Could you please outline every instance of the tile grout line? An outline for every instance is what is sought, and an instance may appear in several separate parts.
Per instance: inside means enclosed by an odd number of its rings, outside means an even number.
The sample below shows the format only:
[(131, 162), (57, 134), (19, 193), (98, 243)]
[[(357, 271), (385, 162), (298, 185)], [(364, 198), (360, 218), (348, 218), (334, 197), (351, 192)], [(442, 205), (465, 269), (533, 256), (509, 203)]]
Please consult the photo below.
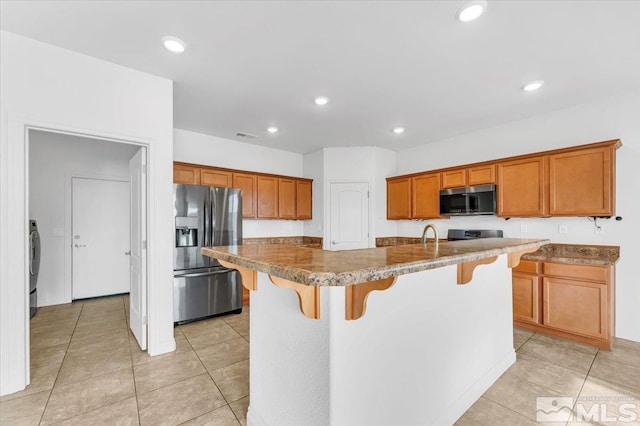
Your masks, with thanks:
[(133, 360), (133, 351), (131, 343), (131, 339), (129, 335), (130, 331), (130, 322), (129, 318), (126, 313), (127, 307), (123, 297), (123, 301), (125, 312), (125, 321), (127, 325), (127, 339), (129, 347), (130, 358), (131, 364), (131, 369), (134, 388), (134, 395), (136, 403), (136, 412), (138, 420), (138, 425), (142, 425), (140, 414), (140, 408), (138, 399), (138, 395), (137, 384)]
[[(196, 355), (198, 359), (205, 369), (205, 370), (220, 393), (227, 406), (231, 411), (239, 424), (242, 424), (240, 420), (234, 410), (230, 406), (230, 404), (227, 399), (207, 368), (197, 352), (193, 347), (190, 342), (188, 336), (180, 329), (188, 343), (191, 348)], [(223, 319), (223, 321), (244, 339), (249, 343), (247, 339), (239, 333), (230, 325)], [(236, 364), (240, 362), (244, 362), (246, 360), (243, 360), (236, 363), (230, 365)], [(243, 398), (241, 398), (236, 401), (238, 401)], [(231, 402), (236, 402), (235, 400)], [(217, 409), (221, 407), (215, 408)]]
[(39, 421), (38, 420), (38, 425), (42, 425), (43, 418), (49, 403), (54, 390), (58, 381), (61, 370), (68, 353), (69, 348), (71, 344), (72, 339), (78, 324), (80, 320), (80, 317), (84, 308), (84, 302), (82, 302), (82, 306), (80, 307), (80, 311), (78, 314), (72, 333), (66, 348), (65, 353), (55, 378), (53, 385), (50, 390)]

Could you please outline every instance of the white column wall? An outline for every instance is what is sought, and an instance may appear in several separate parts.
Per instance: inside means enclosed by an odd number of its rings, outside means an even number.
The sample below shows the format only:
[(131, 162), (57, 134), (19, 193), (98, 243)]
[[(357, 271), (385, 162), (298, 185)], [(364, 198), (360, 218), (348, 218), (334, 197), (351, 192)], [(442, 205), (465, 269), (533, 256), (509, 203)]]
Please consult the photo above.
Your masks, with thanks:
[(25, 126), (33, 125), (66, 130), (91, 136), (98, 135), (117, 139), (134, 140), (148, 145), (149, 165), (148, 175), (149, 213), (148, 233), (149, 257), (149, 354), (156, 354), (175, 350), (172, 326), (172, 239), (168, 231), (172, 226), (171, 199), (173, 147), (173, 89), (170, 81), (3, 31), (0, 35), (0, 168), (1, 184), (0, 231), (0, 394), (11, 393), (24, 388), (28, 380), (28, 279), (27, 268), (28, 168)]

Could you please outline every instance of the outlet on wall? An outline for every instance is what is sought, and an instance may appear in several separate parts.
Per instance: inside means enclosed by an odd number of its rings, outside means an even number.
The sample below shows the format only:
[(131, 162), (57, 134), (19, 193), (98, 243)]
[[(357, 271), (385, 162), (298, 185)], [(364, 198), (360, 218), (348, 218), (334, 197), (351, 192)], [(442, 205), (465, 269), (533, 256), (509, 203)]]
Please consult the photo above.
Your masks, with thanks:
[(520, 227), (520, 232), (522, 233), (526, 233), (528, 232), (528, 228), (527, 224), (521, 224)]
[(568, 233), (568, 229), (567, 225), (559, 225), (558, 228), (558, 233), (561, 234), (566, 234)]
[(605, 231), (604, 226), (600, 225), (599, 227), (594, 227), (594, 234), (597, 235), (604, 235), (605, 233)]

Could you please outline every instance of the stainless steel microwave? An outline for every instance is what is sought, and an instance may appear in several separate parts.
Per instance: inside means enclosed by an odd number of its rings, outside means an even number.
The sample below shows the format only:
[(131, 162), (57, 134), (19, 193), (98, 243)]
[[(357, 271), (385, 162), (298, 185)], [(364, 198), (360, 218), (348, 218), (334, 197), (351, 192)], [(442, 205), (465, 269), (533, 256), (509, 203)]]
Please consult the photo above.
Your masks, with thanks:
[(440, 190), (440, 214), (450, 216), (483, 215), (492, 215), (496, 213), (496, 186), (493, 184), (479, 185), (468, 187), (464, 187)]

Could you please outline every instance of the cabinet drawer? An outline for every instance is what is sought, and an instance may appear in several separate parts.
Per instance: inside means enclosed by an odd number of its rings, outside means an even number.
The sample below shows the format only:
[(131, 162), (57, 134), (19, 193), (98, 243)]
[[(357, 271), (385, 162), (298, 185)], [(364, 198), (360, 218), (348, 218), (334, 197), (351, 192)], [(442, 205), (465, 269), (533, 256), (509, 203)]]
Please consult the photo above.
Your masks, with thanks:
[(546, 275), (550, 275), (594, 281), (607, 282), (609, 279), (609, 274), (610, 268), (605, 266), (597, 266), (578, 264), (573, 264), (555, 263), (543, 262), (543, 273)]
[(541, 267), (540, 266), (540, 262), (536, 261), (521, 260), (519, 264), (514, 268), (513, 267), (513, 272), (536, 274), (540, 272)]

